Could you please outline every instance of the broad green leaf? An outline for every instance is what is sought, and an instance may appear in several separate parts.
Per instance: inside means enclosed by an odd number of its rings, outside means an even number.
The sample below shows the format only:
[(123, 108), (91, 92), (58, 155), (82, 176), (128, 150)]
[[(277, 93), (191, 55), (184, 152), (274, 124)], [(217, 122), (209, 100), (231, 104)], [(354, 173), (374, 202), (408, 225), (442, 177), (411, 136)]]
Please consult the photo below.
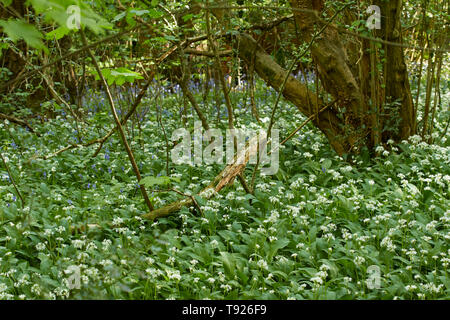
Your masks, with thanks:
[(2, 2), (5, 7), (9, 6), (12, 2), (12, 0), (0, 0), (0, 2)]
[(224, 268), (225, 273), (230, 279), (234, 279), (236, 267), (236, 263), (234, 258), (231, 253), (225, 252), (220, 252), (221, 258)]
[[(111, 85), (114, 83), (121, 85), (126, 82), (128, 82), (132, 83), (137, 79), (143, 79), (142, 75), (136, 72), (129, 70), (125, 68), (121, 68), (113, 69), (105, 68), (103, 69), (102, 70), (102, 74), (106, 80), (109, 85)], [(94, 74), (96, 80), (100, 80), (98, 74), (96, 70), (92, 70), (92, 74)]]
[(325, 159), (323, 162), (323, 166), (325, 169), (329, 169), (331, 167), (332, 163), (333, 162), (329, 159)]
[(166, 35), (165, 38), (166, 39), (170, 41), (176, 41), (179, 39), (175, 37), (170, 35)]
[(189, 14), (185, 15), (182, 17), (184, 22), (188, 21), (192, 19), (194, 15), (192, 14)]
[(153, 9), (149, 10), (149, 13), (148, 13), (151, 18), (159, 18), (163, 16), (164, 14), (161, 12), (155, 9)]
[[(87, 27), (96, 34), (103, 33), (105, 29), (111, 29), (113, 25), (101, 16), (94, 12), (90, 6), (83, 2), (74, 0), (29, 0), (37, 14), (42, 14), (45, 21), (50, 23), (55, 22), (60, 26), (67, 26), (68, 22), (75, 18), (79, 19), (81, 25)], [(72, 5), (79, 10), (71, 11), (73, 10), (68, 10)], [(79, 14), (79, 17), (75, 17)]]
[(167, 43), (168, 41), (166, 38), (162, 37), (155, 37), (150, 40), (155, 41), (157, 41), (163, 43)]
[(130, 13), (134, 14), (138, 16), (141, 16), (150, 12), (147, 10), (138, 10), (132, 9), (134, 10), (130, 10)]
[(48, 52), (48, 50), (42, 41), (43, 36), (36, 28), (36, 27), (22, 20), (0, 20), (0, 25), (3, 29), (3, 32), (7, 34), (10, 39), (14, 42), (20, 39), (22, 39), (29, 45), (34, 48)]
[(112, 21), (113, 22), (119, 21), (120, 20), (127, 15), (127, 12), (125, 11), (123, 12), (122, 12), (114, 17)]
[(70, 29), (64, 26), (61, 26), (52, 31), (47, 33), (44, 37), (48, 40), (52, 40), (54, 39), (58, 40), (62, 38), (66, 35), (70, 33)]
[(289, 240), (284, 238), (285, 239), (280, 239), (275, 241), (270, 247), (268, 256), (268, 260), (271, 261), (274, 256), (276, 255), (277, 251), (285, 247), (289, 244), (290, 241)]
[(171, 180), (170, 177), (164, 176), (157, 177), (149, 176), (142, 179), (141, 179), (139, 183), (147, 187), (151, 187), (155, 185), (165, 185), (169, 184)]
[(136, 24), (136, 20), (135, 22), (134, 15), (130, 12), (129, 12), (126, 17), (127, 24), (131, 27), (134, 27)]

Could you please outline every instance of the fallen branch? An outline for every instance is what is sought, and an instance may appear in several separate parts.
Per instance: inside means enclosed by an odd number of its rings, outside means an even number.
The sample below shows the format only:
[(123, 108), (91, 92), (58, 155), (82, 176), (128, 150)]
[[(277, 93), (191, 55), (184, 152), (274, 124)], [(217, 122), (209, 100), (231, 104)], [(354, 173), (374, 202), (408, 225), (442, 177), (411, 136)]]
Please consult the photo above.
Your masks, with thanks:
[(28, 128), (29, 131), (37, 135), (38, 136), (40, 136), (40, 134), (34, 131), (32, 127), (26, 122), (25, 121), (20, 119), (13, 116), (8, 115), (1, 113), (0, 114), (0, 119), (5, 119), (11, 122), (15, 123), (24, 127)]
[[(251, 156), (256, 155), (258, 148), (258, 136), (255, 135), (246, 146), (235, 158), (232, 164), (227, 165), (211, 183), (198, 194), (201, 197), (208, 199), (210, 198), (221, 190), (226, 186), (233, 183), (236, 177), (240, 175), (244, 169)], [(175, 212), (179, 211), (182, 207), (195, 205), (192, 195), (190, 197), (178, 201), (158, 209), (152, 211), (146, 214), (142, 215), (143, 218), (151, 220), (158, 218), (167, 216)]]
[[(256, 135), (249, 142), (244, 150), (240, 154), (236, 156), (233, 163), (226, 166), (207, 187), (202, 190), (198, 195), (206, 199), (210, 198), (226, 186), (233, 183), (236, 176), (240, 179), (242, 178), (241, 174), (245, 168), (248, 161), (249, 161), (250, 157), (256, 154), (258, 149), (258, 139)], [(196, 204), (193, 196), (189, 196), (189, 197), (175, 202), (142, 215), (143, 218), (151, 220), (167, 216), (178, 211), (182, 208), (191, 206)], [(316, 114), (312, 114), (298, 127), (287, 136), (279, 145), (283, 145), (297, 133), (298, 131), (315, 118)], [(319, 110), (319, 114), (324, 111), (336, 103), (336, 100), (331, 102)], [(279, 150), (277, 149), (270, 151), (270, 153)], [(251, 193), (249, 188), (246, 192)]]
[(197, 209), (199, 213), (203, 215), (201, 208), (198, 203), (195, 199), (195, 197), (189, 194), (186, 194), (180, 191), (173, 188), (166, 190), (152, 190), (152, 192), (168, 192), (172, 191), (177, 193), (181, 195), (189, 198)]
[(41, 157), (35, 156), (34, 156), (27, 161), (29, 161), (41, 158), (41, 159), (46, 160), (53, 157), (58, 155), (61, 153), (71, 149), (83, 147), (87, 147), (97, 143), (101, 143), (102, 139), (95, 139), (83, 144), (72, 144), (61, 149), (60, 149), (53, 153), (49, 155)]

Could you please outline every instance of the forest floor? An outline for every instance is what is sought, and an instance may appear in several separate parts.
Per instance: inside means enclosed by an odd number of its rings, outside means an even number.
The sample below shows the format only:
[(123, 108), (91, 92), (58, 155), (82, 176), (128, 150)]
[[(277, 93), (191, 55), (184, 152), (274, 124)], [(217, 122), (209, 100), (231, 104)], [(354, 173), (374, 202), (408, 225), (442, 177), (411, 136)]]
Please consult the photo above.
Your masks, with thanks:
[[(280, 169), (276, 175), (256, 175), (254, 195), (247, 194), (237, 180), (210, 200), (197, 199), (202, 210), (185, 208), (171, 216), (151, 222), (140, 217), (148, 211), (142, 198), (132, 168), (117, 134), (113, 135), (105, 144), (97, 157), (91, 157), (97, 146), (71, 149), (46, 160), (38, 159), (70, 144), (101, 138), (113, 125), (106, 98), (99, 94), (90, 93), (85, 102), (89, 111), (86, 124), (78, 126), (61, 110), (56, 118), (44, 122), (34, 121), (30, 124), (42, 137), (7, 122), (0, 124), (0, 144), (13, 178), (24, 199), (24, 207), (4, 166), (0, 165), (0, 299), (324, 299), (450, 299), (448, 267), (450, 261), (449, 132), (441, 137), (448, 120), (448, 112), (437, 112), (435, 144), (429, 144), (414, 136), (396, 146), (378, 150), (379, 156), (371, 160), (363, 153), (352, 166), (334, 153), (323, 136), (309, 123), (280, 149)], [(166, 143), (156, 113), (156, 104), (161, 108), (161, 120), (169, 139), (173, 130), (183, 126), (179, 111), (183, 101), (181, 92), (163, 92), (158, 98), (146, 97), (138, 111), (140, 124), (126, 130), (143, 177), (168, 175), (173, 178), (170, 187), (193, 195), (210, 183), (224, 166), (219, 164), (195, 166), (170, 164), (170, 175), (166, 173)], [(280, 112), (276, 117), (281, 141), (304, 120), (292, 105), (281, 101)], [(259, 128), (251, 116), (248, 96), (239, 90), (231, 93), (236, 109), (236, 127)], [(256, 98), (265, 128), (276, 96), (272, 90), (258, 88)], [(148, 191), (156, 208), (182, 198), (178, 193)], [(226, 128), (226, 115), (222, 114), (216, 128)], [(250, 183), (254, 165), (249, 165), (244, 173)], [(195, 116), (189, 107), (188, 127), (192, 128)], [(118, 98), (119, 108), (125, 111), (130, 106)], [(443, 97), (443, 106), (450, 104), (449, 90)], [(216, 123), (216, 113), (206, 115), (211, 123)], [(201, 106), (201, 93), (195, 93)], [(214, 103), (212, 93), (207, 103)], [(169, 187), (155, 185), (153, 189)]]

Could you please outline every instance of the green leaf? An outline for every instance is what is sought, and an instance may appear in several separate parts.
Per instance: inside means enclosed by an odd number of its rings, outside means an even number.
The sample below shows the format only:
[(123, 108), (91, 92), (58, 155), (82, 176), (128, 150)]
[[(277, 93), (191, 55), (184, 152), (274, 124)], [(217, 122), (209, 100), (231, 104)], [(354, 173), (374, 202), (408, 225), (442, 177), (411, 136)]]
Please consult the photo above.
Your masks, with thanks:
[(236, 262), (234, 258), (231, 253), (225, 252), (220, 252), (221, 258), (224, 268), (225, 273), (230, 279), (234, 279), (236, 267)]
[(3, 49), (7, 49), (9, 48), (9, 44), (7, 43), (0, 43), (0, 56), (2, 55), (2, 51)]
[(158, 177), (149, 176), (142, 179), (141, 179), (139, 183), (147, 187), (151, 187), (155, 185), (166, 185), (170, 183), (171, 182), (171, 178), (166, 176), (162, 176)]
[(112, 22), (115, 22), (120, 20), (127, 15), (127, 12), (125, 11), (117, 15), (113, 18)]
[(167, 43), (168, 41), (166, 38), (162, 37), (155, 37), (150, 40), (155, 41), (157, 41), (163, 43)]
[(325, 169), (329, 169), (331, 167), (332, 163), (333, 162), (329, 159), (325, 159), (323, 162), (323, 166)]
[(145, 14), (150, 12), (147, 10), (138, 10), (134, 9), (129, 11), (131, 12), (129, 13), (132, 13), (138, 16), (144, 15)]
[(22, 39), (29, 45), (34, 48), (48, 52), (48, 50), (42, 41), (43, 36), (36, 28), (36, 27), (22, 20), (0, 20), (0, 25), (3, 29), (3, 32), (7, 34), (10, 39), (14, 42), (20, 39)]
[[(132, 83), (137, 79), (143, 79), (142, 75), (136, 72), (129, 70), (125, 68), (121, 67), (122, 68), (112, 69), (106, 68), (102, 69), (102, 74), (106, 80), (109, 85), (111, 85), (114, 83), (121, 85), (126, 82), (128, 82)], [(98, 80), (100, 79), (96, 70), (93, 70), (91, 73), (95, 75), (95, 79)]]
[(236, 270), (236, 274), (237, 272), (238, 277), (242, 282), (245, 286), (247, 284), (249, 279), (248, 272), (248, 267), (244, 267), (242, 264), (238, 264)]
[(66, 35), (70, 33), (70, 29), (64, 26), (62, 26), (46, 34), (45, 37), (47, 40), (51, 40), (55, 39), (58, 40), (62, 38)]
[(126, 78), (122, 77), (120, 77), (115, 81), (118, 86), (119, 84), (119, 86), (124, 84), (126, 82)]
[(289, 278), (289, 276), (285, 273), (279, 270), (276, 270), (271, 272), (274, 276), (278, 276), (281, 280), (285, 280)]
[(166, 35), (165, 38), (166, 39), (170, 41), (176, 41), (179, 39), (175, 37), (170, 35)]
[[(90, 6), (83, 2), (74, 0), (29, 0), (37, 14), (42, 14), (45, 22), (51, 23), (56, 22), (59, 26), (63, 26), (67, 27), (68, 22), (79, 14), (79, 20), (82, 26), (85, 26), (96, 34), (103, 33), (105, 29), (112, 29), (112, 24), (93, 11)], [(71, 8), (78, 8), (79, 12), (67, 10), (72, 6), (77, 6)]]
[(182, 18), (184, 22), (188, 21), (192, 19), (194, 15), (192, 14), (186, 14), (188, 15), (184, 15)]
[(2, 2), (5, 7), (9, 6), (12, 2), (12, 0), (0, 0), (0, 2)]
[(277, 251), (285, 247), (290, 243), (289, 239), (283, 238), (285, 239), (280, 239), (274, 242), (270, 247), (268, 256), (268, 260), (271, 261), (274, 256), (276, 255)]
[(39, 252), (38, 257), (41, 261), (40, 266), (40, 270), (43, 272), (47, 272), (50, 268), (52, 266), (52, 262), (47, 256), (42, 253), (40, 253)]
[(133, 17), (135, 16), (131, 13), (128, 13), (126, 17), (126, 20), (129, 26), (134, 27), (136, 24), (136, 22)]
[(159, 18), (163, 16), (164, 14), (161, 12), (155, 9), (151, 9), (150, 11), (149, 9), (149, 16), (152, 18)]
[(46, 184), (45, 183), (41, 183), (40, 186), (41, 192), (46, 195), (46, 194), (50, 194), (50, 190)]
[(142, 75), (138, 73), (122, 67), (112, 70), (111, 71), (110, 76), (113, 77), (119, 78), (121, 77), (125, 77), (127, 82), (134, 82), (135, 79), (143, 79), (143, 77)]

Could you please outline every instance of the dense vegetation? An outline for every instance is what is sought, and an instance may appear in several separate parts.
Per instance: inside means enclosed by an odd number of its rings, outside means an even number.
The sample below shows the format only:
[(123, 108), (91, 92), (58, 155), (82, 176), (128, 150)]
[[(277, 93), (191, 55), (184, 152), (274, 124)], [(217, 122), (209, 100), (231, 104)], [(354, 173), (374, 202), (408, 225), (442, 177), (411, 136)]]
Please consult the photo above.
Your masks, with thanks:
[[(213, 1), (106, 1), (90, 2), (43, 0), (29, 2), (0, 0), (0, 79), (0, 157), (0, 299), (450, 299), (450, 222), (450, 170), (448, 50), (448, 5), (441, 1), (405, 1), (400, 7), (405, 46), (387, 50), (395, 39), (385, 35), (396, 30), (371, 31), (366, 28), (365, 3), (316, 1), (264, 1), (264, 5), (288, 9), (227, 9), (227, 5), (263, 6), (255, 1), (222, 1), (212, 11), (194, 4), (213, 5)], [(246, 163), (236, 171), (233, 164), (175, 164), (169, 154), (176, 144), (171, 138), (173, 132), (182, 127), (192, 132), (199, 119), (203, 128), (280, 130), (279, 170), (273, 175), (260, 175), (258, 165)], [(361, 56), (347, 58), (362, 65), (359, 71), (334, 65), (321, 54), (327, 50), (327, 25), (303, 25), (293, 9), (310, 7), (334, 25), (341, 38), (343, 29), (365, 37), (358, 40)], [(70, 4), (82, 9), (81, 29), (66, 28)], [(125, 34), (86, 48), (87, 44), (121, 32)], [(402, 71), (389, 69), (394, 60), (408, 67)], [(211, 185), (216, 189), (209, 197), (200, 192)], [(356, 44), (342, 40), (349, 51)], [(247, 48), (235, 47), (238, 37)], [(187, 204), (172, 207), (184, 198)], [(379, 283), (372, 283), (374, 269)], [(384, 1), (375, 1), (384, 9)], [(303, 36), (289, 36), (302, 31)]]

